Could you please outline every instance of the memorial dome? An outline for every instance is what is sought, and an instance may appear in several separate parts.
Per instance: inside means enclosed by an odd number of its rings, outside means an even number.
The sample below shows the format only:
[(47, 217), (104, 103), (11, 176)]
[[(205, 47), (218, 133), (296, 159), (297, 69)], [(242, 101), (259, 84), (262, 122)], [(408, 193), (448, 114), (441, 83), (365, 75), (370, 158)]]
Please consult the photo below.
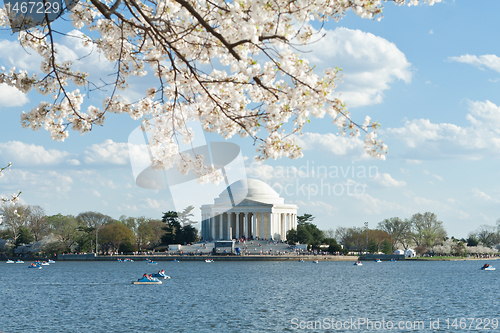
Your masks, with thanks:
[(215, 201), (215, 204), (230, 201), (229, 192), (230, 192), (234, 201), (240, 202), (246, 198), (246, 199), (263, 203), (276, 204), (283, 204), (284, 201), (274, 189), (263, 181), (256, 179), (249, 178), (236, 181), (223, 191)]

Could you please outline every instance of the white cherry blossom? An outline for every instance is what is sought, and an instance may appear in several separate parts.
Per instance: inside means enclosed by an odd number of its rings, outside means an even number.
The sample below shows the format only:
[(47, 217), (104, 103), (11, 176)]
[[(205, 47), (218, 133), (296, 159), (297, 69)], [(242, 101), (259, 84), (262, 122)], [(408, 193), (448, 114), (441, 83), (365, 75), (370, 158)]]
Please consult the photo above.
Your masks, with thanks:
[[(14, 69), (0, 69), (0, 81), (27, 93), (34, 89), (41, 94), (53, 97), (21, 115), (22, 126), (33, 130), (46, 129), (54, 140), (65, 140), (71, 129), (86, 134), (95, 125), (104, 125), (106, 112), (125, 113), (134, 119), (141, 120), (143, 128), (149, 133), (151, 150), (154, 154), (153, 167), (169, 168), (175, 165), (183, 172), (193, 170), (205, 181), (218, 181), (221, 177), (209, 166), (203, 165), (203, 158), (180, 153), (179, 143), (189, 143), (193, 138), (185, 123), (198, 120), (205, 131), (220, 134), (225, 140), (237, 135), (252, 138), (257, 144), (258, 159), (299, 158), (303, 154), (295, 139), (312, 117), (330, 116), (342, 135), (359, 136), (365, 132), (364, 148), (372, 157), (384, 159), (388, 148), (375, 134), (379, 125), (367, 117), (361, 126), (353, 122), (342, 100), (331, 97), (341, 77), (338, 69), (327, 69), (320, 78), (313, 70), (313, 66), (296, 52), (295, 46), (307, 47), (316, 31), (307, 24), (312, 20), (324, 21), (331, 19), (339, 21), (349, 9), (363, 18), (378, 19), (382, 18), (382, 0), (242, 0), (234, 1), (212, 0), (121, 0), (109, 1), (90, 0), (79, 2), (71, 8), (70, 19), (76, 29), (86, 29), (89, 34), (78, 37), (83, 47), (92, 47), (117, 69), (108, 95), (100, 106), (84, 105), (85, 96), (78, 87), (98, 84), (88, 81), (89, 74), (75, 69), (73, 62), (60, 62), (55, 37), (66, 31), (55, 31), (53, 22), (18, 32), (18, 40), (25, 49), (34, 51), (43, 58), (40, 66), (43, 77)], [(143, 76), (149, 72), (156, 77), (141, 100), (130, 102), (120, 93), (128, 89), (130, 77)], [(10, 24), (6, 11), (0, 8), (0, 26), (6, 27)], [(395, 4), (417, 5), (419, 0), (393, 0)], [(439, 0), (428, 0), (430, 5)]]

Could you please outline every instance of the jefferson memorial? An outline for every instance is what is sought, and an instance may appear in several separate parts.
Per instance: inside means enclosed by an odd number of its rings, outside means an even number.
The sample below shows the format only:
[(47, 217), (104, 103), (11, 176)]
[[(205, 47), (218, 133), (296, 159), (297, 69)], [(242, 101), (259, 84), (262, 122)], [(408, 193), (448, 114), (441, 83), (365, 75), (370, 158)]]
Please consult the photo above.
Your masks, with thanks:
[(279, 197), (278, 193), (267, 184), (257, 179), (244, 179), (235, 182), (227, 187), (218, 197), (214, 199), (214, 204), (208, 204), (201, 206), (202, 215), (201, 234), (203, 240), (229, 240), (244, 237), (248, 239), (256, 238), (278, 240), (286, 240), (286, 234), (288, 230), (297, 229), (297, 206), (292, 204), (285, 204), (284, 199)]

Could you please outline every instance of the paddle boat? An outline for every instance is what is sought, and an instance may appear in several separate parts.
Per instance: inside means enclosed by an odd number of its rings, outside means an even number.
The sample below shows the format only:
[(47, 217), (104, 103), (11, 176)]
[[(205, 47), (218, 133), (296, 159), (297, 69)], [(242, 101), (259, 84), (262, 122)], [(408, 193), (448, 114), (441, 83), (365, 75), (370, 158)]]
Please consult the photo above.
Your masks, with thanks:
[(379, 259), (376, 259), (375, 262), (379, 263), (383, 262)]
[(315, 264), (319, 263), (319, 260), (314, 260), (313, 263), (317, 263)]
[(117, 262), (123, 262), (123, 260), (119, 258), (117, 258)]
[(155, 265), (158, 263), (154, 261), (150, 261), (149, 260), (148, 265)]
[(126, 258), (122, 261), (125, 262), (133, 262), (135, 261), (129, 258)]
[(170, 279), (170, 276), (166, 275), (164, 271), (165, 270), (162, 270), (155, 274), (152, 274), (152, 277), (160, 279)]
[(304, 260), (303, 259), (299, 259), (298, 262), (304, 262)]
[(210, 263), (215, 261), (212, 259), (205, 259), (205, 262)]
[(396, 260), (394, 259), (389, 260), (392, 262), (396, 262)]
[(488, 264), (486, 264), (480, 269), (483, 270), (494, 271), (495, 269), (495, 268)]
[(40, 264), (43, 266), (47, 266), (50, 265), (48, 262), (44, 261)]
[(8, 264), (12, 264), (15, 263), (13, 260), (9, 259), (5, 262)]
[(172, 262), (179, 262), (179, 260), (177, 259), (173, 259)]
[(359, 261), (358, 261), (353, 264), (356, 266), (362, 266), (363, 264)]
[(142, 278), (137, 280), (138, 281), (133, 281), (132, 284), (162, 284), (162, 283), (158, 278), (152, 277), (143, 276)]
[(39, 265), (34, 263), (33, 263), (32, 262), (28, 268), (41, 269), (43, 268)]
[(14, 263), (19, 264), (24, 264), (24, 261), (23, 261), (19, 259)]
[(49, 258), (48, 263), (51, 264), (56, 263), (54, 260), (50, 259)]

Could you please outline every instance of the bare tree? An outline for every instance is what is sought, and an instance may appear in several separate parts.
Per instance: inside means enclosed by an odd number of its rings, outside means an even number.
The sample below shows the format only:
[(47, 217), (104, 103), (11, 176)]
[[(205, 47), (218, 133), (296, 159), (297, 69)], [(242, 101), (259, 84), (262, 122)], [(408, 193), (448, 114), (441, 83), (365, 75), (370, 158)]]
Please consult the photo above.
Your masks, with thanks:
[(50, 231), (50, 227), (46, 218), (45, 212), (43, 208), (37, 205), (28, 205), (27, 208), (27, 227), (32, 233), (34, 237), (35, 241), (38, 241)]

